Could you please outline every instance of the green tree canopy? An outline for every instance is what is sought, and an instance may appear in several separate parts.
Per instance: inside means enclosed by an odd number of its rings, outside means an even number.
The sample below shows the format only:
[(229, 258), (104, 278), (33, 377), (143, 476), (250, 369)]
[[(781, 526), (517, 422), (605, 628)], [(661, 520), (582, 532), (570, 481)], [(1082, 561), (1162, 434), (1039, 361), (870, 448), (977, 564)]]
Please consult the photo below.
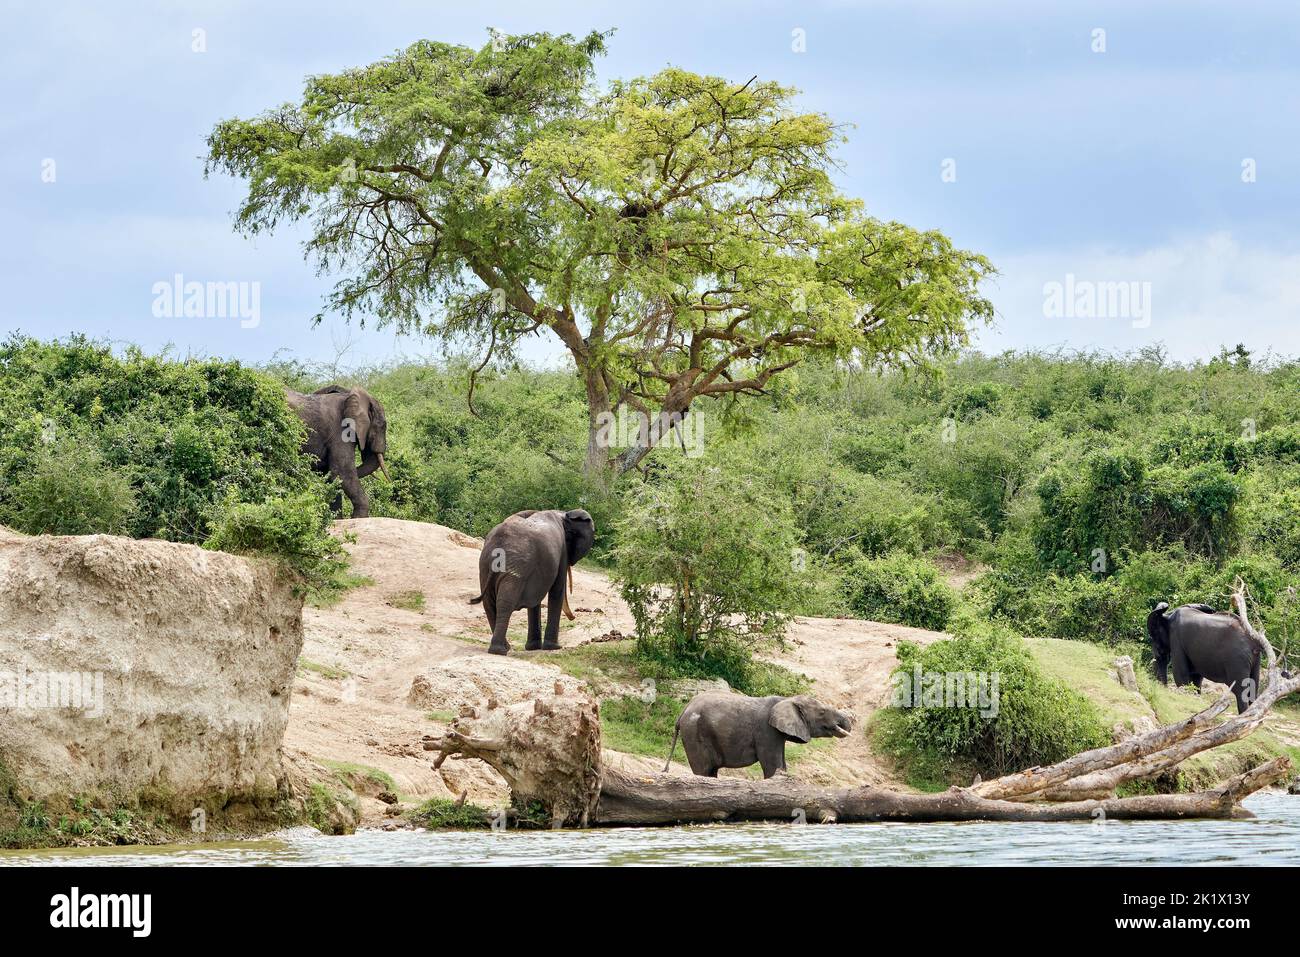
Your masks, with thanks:
[(655, 423), (686, 412), (695, 398), (756, 395), (813, 350), (891, 366), (921, 363), (966, 341), (968, 322), (993, 315), (977, 284), (993, 270), (985, 257), (955, 249), (945, 235), (872, 218), (833, 184), (834, 147), (843, 137), (827, 116), (795, 110), (793, 89), (755, 78), (739, 83), (668, 67), (652, 77), (597, 85), (592, 67), (608, 35), (495, 37), (479, 50), (424, 40), (371, 66), (308, 79), (302, 100), (251, 119), (224, 120), (210, 134), (208, 168), (243, 177), (249, 186), (235, 222), (247, 234), (309, 216), (315, 229), (306, 247), (322, 271), (342, 274), (325, 308), (450, 340), (468, 341), (507, 356), (523, 336), (549, 331), (566, 346), (584, 383), (589, 413), (588, 472), (635, 467), (660, 435), (649, 429), (611, 460), (610, 415), (627, 407)]

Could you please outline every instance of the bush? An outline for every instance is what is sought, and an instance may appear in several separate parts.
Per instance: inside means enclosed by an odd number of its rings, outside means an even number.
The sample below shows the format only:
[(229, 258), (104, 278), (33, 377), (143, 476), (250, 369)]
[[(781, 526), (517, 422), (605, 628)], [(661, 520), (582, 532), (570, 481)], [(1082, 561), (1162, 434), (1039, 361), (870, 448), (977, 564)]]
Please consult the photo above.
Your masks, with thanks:
[(212, 536), (203, 544), (208, 548), (239, 554), (256, 555), (278, 561), (301, 581), (308, 592), (326, 596), (345, 587), (344, 573), (347, 567), (347, 555), (338, 541), (328, 533), (331, 517), (328, 505), (316, 494), (307, 492), (291, 498), (268, 500), (258, 504), (229, 501), (215, 522)]
[(616, 573), (636, 624), (638, 655), (665, 676), (720, 678), (746, 692), (758, 686), (761, 673), (752, 660), (754, 650), (781, 642), (788, 619), (782, 610), (789, 606), (806, 559), (798, 549), (789, 507), (748, 478), (716, 467), (675, 466), (657, 481), (640, 485), (631, 493), (625, 513), (616, 525)]
[(855, 615), (872, 620), (898, 623), (941, 631), (947, 624), (957, 601), (956, 592), (946, 584), (933, 564), (926, 560), (899, 553), (895, 553), (880, 558), (860, 560), (852, 564), (844, 579), (848, 605)]
[(137, 537), (153, 537), (198, 544), (208, 537), (215, 508), (232, 494), (238, 501), (257, 501), (321, 487), (300, 452), (303, 429), (274, 380), (232, 362), (154, 358), (133, 347), (116, 356), (108, 347), (79, 337), (49, 344), (14, 335), (0, 349), (0, 493), (0, 522), (33, 528), (115, 531)]
[(3, 524), (29, 534), (75, 535), (98, 534), (125, 534), (130, 527), (135, 510), (135, 496), (127, 475), (109, 468), (96, 448), (88, 442), (61, 441), (42, 452), (28, 472), (22, 473), (10, 491), (8, 508), (3, 512)]
[(1041, 671), (1024, 642), (1008, 630), (984, 625), (952, 639), (936, 642), (923, 648), (907, 641), (898, 644), (899, 667), (894, 674), (895, 689), (906, 680), (911, 687), (917, 668), (924, 675), (953, 675), (971, 673), (988, 677), (990, 692), (994, 675), (997, 679), (996, 708), (940, 706), (891, 706), (878, 714), (872, 732), (882, 749), (897, 759), (914, 782), (930, 787), (950, 783), (969, 784), (974, 773), (992, 777), (1036, 765), (1047, 765), (1109, 742), (1109, 734), (1096, 707), (1086, 698)]

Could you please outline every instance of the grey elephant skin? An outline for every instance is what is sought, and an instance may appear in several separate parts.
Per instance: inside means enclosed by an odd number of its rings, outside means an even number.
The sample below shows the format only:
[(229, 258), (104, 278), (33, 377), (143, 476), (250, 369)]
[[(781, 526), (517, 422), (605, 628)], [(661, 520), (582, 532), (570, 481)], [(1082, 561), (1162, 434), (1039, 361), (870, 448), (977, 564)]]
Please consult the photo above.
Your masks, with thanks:
[(748, 767), (756, 762), (761, 765), (764, 778), (769, 778), (786, 768), (785, 749), (786, 742), (806, 743), (816, 737), (846, 737), (852, 729), (853, 719), (850, 714), (834, 709), (807, 695), (788, 697), (775, 696), (756, 698), (724, 693), (704, 693), (694, 697), (683, 710), (676, 723), (672, 746), (664, 771), (668, 770), (679, 735), (694, 775), (716, 777), (719, 769)]
[(1204, 679), (1228, 685), (1236, 698), (1239, 713), (1248, 707), (1259, 690), (1261, 649), (1234, 614), (1218, 611), (1206, 605), (1182, 605), (1170, 611), (1167, 603), (1161, 601), (1148, 616), (1147, 628), (1155, 659), (1157, 677), (1168, 685), (1168, 668), (1172, 664), (1175, 686), (1193, 684), (1199, 691)]
[[(482, 602), (492, 634), (489, 652), (506, 655), (510, 647), (506, 637), (511, 615), (520, 608), (528, 611), (528, 634), (525, 650), (558, 650), (559, 617), (562, 607), (567, 614), (566, 596), (571, 567), (589, 552), (594, 542), (595, 529), (592, 517), (583, 509), (566, 511), (556, 510), (515, 512), (486, 535), (479, 562), (480, 593), (471, 603)], [(540, 610), (543, 599), (549, 601), (544, 638), (540, 628)]]
[[(286, 389), (287, 402), (307, 427), (307, 438), (302, 450), (313, 458), (313, 467), (318, 473), (335, 475), (351, 503), (353, 519), (369, 517), (368, 498), (360, 480), (378, 469), (388, 476), (383, 457), (387, 451), (386, 416), (382, 403), (364, 389), (330, 385), (308, 395)], [(336, 496), (333, 504), (336, 515), (341, 512), (341, 496)], [(358, 449), (363, 457), (359, 467), (355, 458)]]

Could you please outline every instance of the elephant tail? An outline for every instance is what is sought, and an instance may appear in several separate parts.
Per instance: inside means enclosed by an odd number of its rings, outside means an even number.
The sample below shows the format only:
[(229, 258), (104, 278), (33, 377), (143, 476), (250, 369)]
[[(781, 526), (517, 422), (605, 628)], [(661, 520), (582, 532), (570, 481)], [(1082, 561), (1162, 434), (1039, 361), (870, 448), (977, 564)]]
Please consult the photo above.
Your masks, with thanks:
[(479, 594), (479, 595), (469, 600), (469, 604), (477, 604), (481, 603), (484, 599), (484, 594)]
[(672, 759), (678, 739), (680, 731), (680, 725), (675, 723), (674, 733), (669, 754), (665, 763), (664, 772), (668, 771), (670, 767)]

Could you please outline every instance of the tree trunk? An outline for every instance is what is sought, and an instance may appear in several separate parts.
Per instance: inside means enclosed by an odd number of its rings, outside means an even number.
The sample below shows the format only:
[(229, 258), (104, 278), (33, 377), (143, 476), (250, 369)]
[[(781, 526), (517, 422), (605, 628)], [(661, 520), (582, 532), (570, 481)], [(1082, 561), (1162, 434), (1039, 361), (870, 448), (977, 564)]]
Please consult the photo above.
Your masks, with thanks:
[(643, 826), (730, 821), (778, 821), (804, 823), (891, 821), (929, 822), (946, 821), (1042, 821), (1250, 817), (1250, 813), (1236, 806), (1242, 798), (1288, 775), (1290, 761), (1281, 756), (1256, 769), (1233, 778), (1216, 789), (1194, 793), (1078, 801), (1062, 803), (999, 801), (983, 798), (972, 788), (953, 788), (938, 794), (912, 794), (871, 787), (840, 789), (822, 788), (782, 775), (763, 781), (662, 774), (636, 776), (611, 768), (605, 768), (593, 824), (605, 826)]

